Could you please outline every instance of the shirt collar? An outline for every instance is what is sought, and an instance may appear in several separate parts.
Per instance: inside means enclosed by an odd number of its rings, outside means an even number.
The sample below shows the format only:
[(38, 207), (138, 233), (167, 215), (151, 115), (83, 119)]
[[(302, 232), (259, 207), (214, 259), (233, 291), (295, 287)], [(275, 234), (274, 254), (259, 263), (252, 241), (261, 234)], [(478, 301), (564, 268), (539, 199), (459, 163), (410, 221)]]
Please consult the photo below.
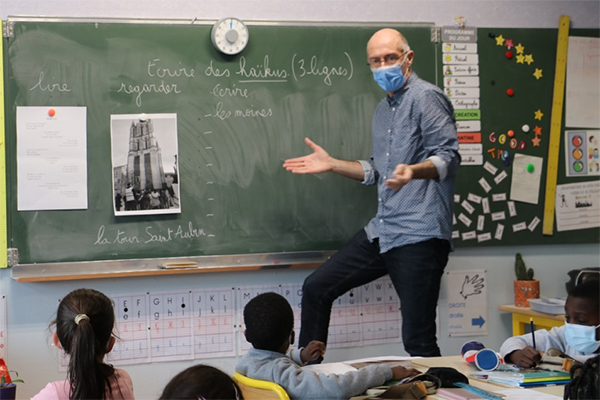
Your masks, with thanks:
[(400, 98), (410, 87), (412, 82), (419, 78), (418, 77), (415, 71), (412, 71), (408, 79), (404, 85), (396, 92), (390, 97), (388, 95), (387, 99), (389, 106), (397, 106), (399, 103)]

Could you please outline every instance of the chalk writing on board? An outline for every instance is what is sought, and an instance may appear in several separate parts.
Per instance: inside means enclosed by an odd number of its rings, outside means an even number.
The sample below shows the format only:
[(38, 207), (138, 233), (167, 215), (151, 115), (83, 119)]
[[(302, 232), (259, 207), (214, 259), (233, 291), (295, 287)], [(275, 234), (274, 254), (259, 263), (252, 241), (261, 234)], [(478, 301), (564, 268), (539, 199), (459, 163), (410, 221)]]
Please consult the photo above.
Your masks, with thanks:
[[(254, 67), (247, 67), (245, 57), (240, 57), (239, 64), (239, 70), (234, 73), (242, 78), (256, 78), (260, 79), (260, 82), (287, 82), (288, 72), (283, 69), (273, 69), (269, 67), (269, 56), (266, 54), (263, 60), (263, 64), (259, 64)], [(239, 82), (254, 82), (251, 80), (242, 80)]]
[(229, 77), (230, 73), (229, 69), (225, 68), (221, 69), (218, 68), (213, 65), (213, 60), (211, 60), (208, 67), (207, 67), (205, 71), (205, 75), (209, 77), (211, 76), (220, 77)]
[(207, 118), (217, 118), (221, 120), (225, 120), (231, 117), (241, 118), (254, 117), (271, 117), (273, 113), (271, 108), (261, 109), (255, 109), (251, 108), (230, 110), (225, 109), (222, 102), (217, 102), (214, 112), (203, 115)]
[(148, 93), (152, 93), (167, 94), (174, 93), (178, 94), (182, 92), (175, 83), (171, 84), (165, 84), (164, 80), (161, 80), (160, 84), (150, 84), (136, 85), (126, 84), (122, 82), (121, 83), (120, 87), (117, 91), (117, 93), (122, 93), (131, 94), (136, 93), (136, 106), (141, 107), (142, 103), (141, 99), (143, 94)]
[(179, 77), (183, 76), (188, 77), (195, 77), (195, 70), (192, 68), (188, 69), (184, 67), (177, 69), (172, 69), (165, 67), (161, 67), (161, 59), (154, 59), (148, 62), (147, 72), (149, 76), (154, 77), (154, 76), (162, 78), (167, 77)]
[[(152, 226), (147, 226), (144, 230), (144, 236), (132, 235), (120, 229), (107, 232), (104, 225), (100, 226), (94, 245), (129, 244), (142, 244), (154, 242), (169, 242), (177, 240), (195, 239), (203, 236), (207, 236), (207, 234), (204, 229), (194, 227), (193, 222), (188, 222), (187, 227), (178, 224), (176, 229), (170, 228), (166, 228), (166, 230), (158, 230)], [(213, 238), (215, 235), (208, 235)]]
[(248, 89), (243, 89), (239, 88), (234, 84), (230, 87), (222, 87), (221, 84), (216, 84), (212, 91), (210, 92), (213, 96), (218, 97), (238, 97), (248, 98)]
[(45, 76), (43, 71), (40, 71), (38, 81), (34, 86), (29, 89), (30, 92), (37, 89), (43, 91), (47, 91), (52, 92), (57, 89), (59, 92), (70, 92), (71, 90), (66, 83), (52, 83), (52, 84), (44, 82), (44, 78)]
[(302, 58), (296, 60), (297, 54), (294, 54), (292, 58), (292, 70), (293, 76), (296, 81), (300, 78), (311, 75), (316, 76), (323, 76), (323, 82), (328, 86), (332, 86), (332, 76), (347, 76), (347, 80), (351, 80), (353, 73), (353, 63), (351, 58), (348, 53), (344, 52), (349, 64), (348, 68), (341, 66), (327, 66), (319, 65), (318, 57), (313, 55), (308, 63)]
[[(148, 93), (155, 93), (167, 95), (173, 93), (178, 94), (182, 92), (177, 83), (167, 82), (163, 79), (158, 83), (153, 83), (137, 84), (121, 82), (117, 93), (136, 94), (136, 105), (141, 108), (142, 102), (142, 95)], [(146, 72), (149, 78), (195, 78), (195, 71), (193, 68), (179, 67), (175, 69), (164, 66), (160, 58), (148, 61)]]

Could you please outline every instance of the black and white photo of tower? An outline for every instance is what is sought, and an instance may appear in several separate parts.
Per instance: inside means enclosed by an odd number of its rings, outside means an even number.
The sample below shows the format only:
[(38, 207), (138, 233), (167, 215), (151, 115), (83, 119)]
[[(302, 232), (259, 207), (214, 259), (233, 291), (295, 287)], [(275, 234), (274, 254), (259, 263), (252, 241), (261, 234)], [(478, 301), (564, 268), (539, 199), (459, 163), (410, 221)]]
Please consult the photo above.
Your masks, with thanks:
[[(172, 114), (158, 114), (150, 115), (143, 114), (139, 115), (111, 115), (111, 131), (113, 162), (113, 199), (115, 215), (163, 214), (180, 212), (179, 182), (177, 160), (177, 147), (176, 116)], [(166, 162), (163, 162), (163, 157), (167, 153)]]

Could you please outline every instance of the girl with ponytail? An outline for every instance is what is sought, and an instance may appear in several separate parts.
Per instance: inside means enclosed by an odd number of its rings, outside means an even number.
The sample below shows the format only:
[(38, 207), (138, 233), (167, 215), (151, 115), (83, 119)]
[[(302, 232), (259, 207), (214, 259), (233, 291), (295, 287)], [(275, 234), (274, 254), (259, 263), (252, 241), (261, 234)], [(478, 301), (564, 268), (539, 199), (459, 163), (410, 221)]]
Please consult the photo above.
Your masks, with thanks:
[(32, 398), (32, 400), (67, 400), (114, 399), (125, 400), (134, 399), (132, 382), (128, 373), (103, 362), (105, 355), (112, 350), (115, 340), (112, 334), (115, 322), (114, 310), (111, 300), (104, 294), (92, 289), (76, 289), (63, 298), (58, 307), (56, 320), (51, 324), (57, 326), (52, 338), (55, 346), (64, 350), (69, 356), (68, 375), (67, 380), (49, 383), (42, 391)]

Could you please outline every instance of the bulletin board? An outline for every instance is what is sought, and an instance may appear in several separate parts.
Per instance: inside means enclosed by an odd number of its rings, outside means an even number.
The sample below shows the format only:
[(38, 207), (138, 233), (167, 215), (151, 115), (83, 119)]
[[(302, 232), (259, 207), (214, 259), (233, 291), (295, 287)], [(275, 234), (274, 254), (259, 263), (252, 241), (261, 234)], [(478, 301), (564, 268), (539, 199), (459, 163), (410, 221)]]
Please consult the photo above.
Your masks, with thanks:
[[(552, 108), (558, 35), (556, 29), (510, 29), (478, 28), (477, 33), (477, 49), (479, 64), (479, 74), (480, 106), (478, 110), (481, 129), (472, 135), (481, 136), (472, 142), (482, 144), (482, 163), (475, 165), (461, 165), (457, 174), (455, 205), (454, 243), (456, 247), (534, 245), (574, 243), (596, 243), (600, 241), (600, 231), (597, 227), (577, 230), (558, 231), (555, 218), (553, 235), (542, 235), (546, 177)], [(565, 127), (564, 106), (563, 111), (558, 168), (557, 185), (599, 181), (597, 175), (566, 176), (564, 140), (562, 135), (569, 127)], [(531, 175), (527, 170), (529, 164), (534, 171), (540, 173), (537, 187), (534, 181), (523, 180), (521, 187), (522, 196), (528, 201), (512, 200), (514, 179)], [(599, 30), (571, 29), (568, 36), (599, 37)], [(502, 225), (503, 233), (497, 237), (498, 225)], [(557, 194), (556, 207), (560, 209), (561, 201)], [(589, 218), (598, 220), (600, 216), (597, 212)], [(487, 211), (483, 206), (482, 199), (487, 199)], [(471, 156), (462, 152), (463, 161)]]

